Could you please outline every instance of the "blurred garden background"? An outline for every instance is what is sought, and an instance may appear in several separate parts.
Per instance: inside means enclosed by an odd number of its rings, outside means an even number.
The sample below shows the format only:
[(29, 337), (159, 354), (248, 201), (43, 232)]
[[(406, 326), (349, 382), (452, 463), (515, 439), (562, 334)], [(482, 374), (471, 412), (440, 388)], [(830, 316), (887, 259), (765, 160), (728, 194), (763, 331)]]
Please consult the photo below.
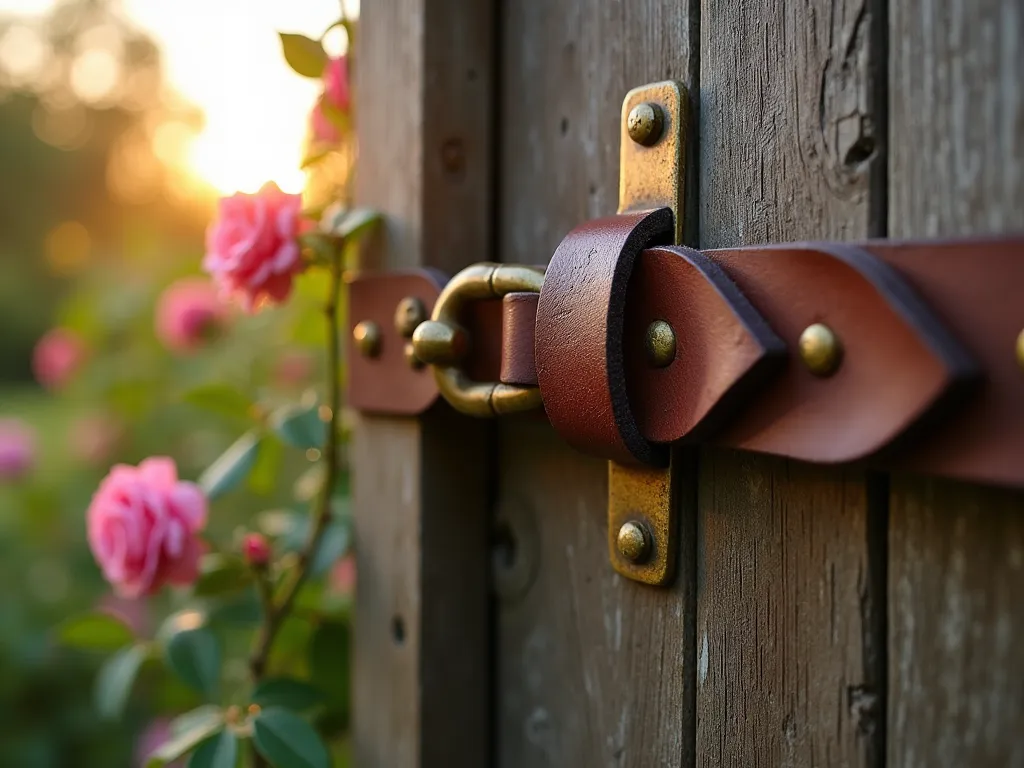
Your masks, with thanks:
[[(134, 766), (171, 718), (203, 700), (155, 661), (144, 664), (121, 718), (107, 718), (94, 686), (105, 655), (61, 645), (54, 631), (66, 618), (97, 607), (120, 615), (140, 640), (156, 636), (183, 597), (173, 593), (145, 602), (114, 598), (86, 545), (84, 513), (98, 482), (115, 462), (135, 464), (148, 455), (172, 455), (182, 477), (193, 481), (246, 430), (257, 430), (245, 484), (211, 503), (210, 533), (224, 542), (258, 527), (286, 547), (303, 537), (304, 509), (315, 489), (313, 458), (261, 427), (281, 403), (316, 403), (321, 394), (323, 276), (312, 272), (298, 279), (295, 301), (251, 316), (229, 308), (211, 309), (199, 344), (160, 320), (174, 302), (191, 301), (202, 309), (208, 279), (200, 273), (205, 231), (220, 195), (256, 191), (269, 180), (314, 208), (345, 196), (354, 153), (350, 146), (313, 147), (309, 116), (321, 93), (320, 81), (294, 73), (283, 61), (278, 31), (295, 31), (318, 39), (340, 16), (338, 0), (0, 0), (0, 670), (0, 766)], [(347, 528), (341, 523), (325, 542), (318, 567), (327, 578), (303, 590), (298, 613), (284, 629), (276, 663), (329, 681), (317, 723), (329, 735), (336, 765), (344, 765), (347, 718), (347, 606), (354, 576), (347, 552)], [(252, 628), (255, 599), (250, 585), (201, 583), (197, 594), (225, 645), (243, 642)], [(322, 40), (331, 57), (346, 53), (346, 29), (335, 26)], [(226, 690), (246, 679), (245, 662), (230, 662), (220, 672)], [(337, 501), (343, 521), (347, 486), (343, 475)]]

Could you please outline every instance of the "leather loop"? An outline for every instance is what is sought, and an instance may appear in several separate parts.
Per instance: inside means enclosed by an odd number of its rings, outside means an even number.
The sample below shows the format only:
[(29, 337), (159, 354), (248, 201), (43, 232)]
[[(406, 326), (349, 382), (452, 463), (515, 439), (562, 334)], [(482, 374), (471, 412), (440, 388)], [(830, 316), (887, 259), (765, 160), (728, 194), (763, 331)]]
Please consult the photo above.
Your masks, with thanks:
[(623, 348), (627, 288), (636, 258), (645, 248), (669, 243), (673, 235), (673, 215), (668, 208), (624, 214), (591, 221), (571, 232), (560, 244), (548, 267), (538, 303), (535, 346), (538, 380), (547, 416), (559, 434), (581, 450), (625, 463), (642, 463), (665, 466), (668, 458), (667, 448), (652, 443), (641, 434), (631, 407), (627, 390)]
[(538, 383), (535, 356), (535, 333), (537, 309), (539, 294), (534, 292), (514, 292), (505, 295), (502, 300), (501, 361), (500, 381), (505, 384), (529, 387), (536, 387)]

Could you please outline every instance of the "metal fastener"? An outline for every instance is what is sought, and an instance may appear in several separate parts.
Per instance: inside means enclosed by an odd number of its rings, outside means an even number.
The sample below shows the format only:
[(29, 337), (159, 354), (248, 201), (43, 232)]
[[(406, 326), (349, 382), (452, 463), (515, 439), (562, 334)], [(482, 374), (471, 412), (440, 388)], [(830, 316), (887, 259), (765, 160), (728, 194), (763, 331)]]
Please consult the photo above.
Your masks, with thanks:
[(410, 339), (418, 325), (427, 320), (427, 314), (425, 306), (418, 297), (409, 296), (402, 299), (396, 307), (394, 321), (396, 330), (402, 338)]
[(629, 520), (621, 526), (617, 538), (617, 544), (619, 552), (625, 559), (635, 563), (642, 562), (650, 553), (650, 541), (643, 525)]
[(1017, 361), (1020, 367), (1024, 368), (1024, 331), (1023, 329), (1017, 337), (1016, 344), (1016, 353)]
[(415, 370), (419, 370), (423, 368), (425, 364), (416, 354), (414, 344), (410, 341), (405, 344), (404, 347), (403, 353), (405, 360), (409, 367)]
[(454, 323), (432, 320), (424, 322), (417, 326), (412, 337), (413, 352), (418, 359), (424, 363), (435, 365), (451, 365), (460, 361), (468, 351), (469, 339), (464, 329)]
[(650, 146), (656, 143), (662, 134), (664, 120), (663, 111), (659, 105), (649, 102), (645, 102), (634, 106), (627, 116), (627, 130), (630, 137), (633, 141), (644, 146)]
[(359, 351), (364, 357), (373, 358), (378, 356), (380, 352), (382, 338), (379, 326), (374, 321), (361, 321), (354, 326), (352, 333), (356, 346)]
[(648, 360), (653, 367), (662, 368), (672, 363), (676, 354), (676, 338), (673, 328), (668, 322), (661, 320), (655, 320), (648, 326), (645, 336), (645, 347)]
[(823, 377), (829, 376), (837, 370), (840, 364), (843, 352), (841, 343), (837, 335), (826, 325), (822, 323), (816, 323), (807, 327), (801, 334), (798, 345), (799, 353), (802, 361), (813, 374)]

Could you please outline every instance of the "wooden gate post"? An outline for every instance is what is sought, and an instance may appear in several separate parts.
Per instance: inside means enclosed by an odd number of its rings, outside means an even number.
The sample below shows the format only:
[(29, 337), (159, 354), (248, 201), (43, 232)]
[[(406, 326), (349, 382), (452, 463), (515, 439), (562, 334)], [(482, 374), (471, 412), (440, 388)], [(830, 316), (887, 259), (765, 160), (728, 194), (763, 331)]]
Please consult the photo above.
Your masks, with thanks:
[[(361, 417), (356, 427), (352, 453), (358, 579), (356, 603), (353, 669), (354, 756), (359, 768), (472, 767), (486, 765), (489, 751), (487, 424), (459, 417), (443, 406), (420, 418)], [(490, 2), (463, 3), (458, 0), (376, 0), (363, 5), (357, 49), (358, 136), (360, 151), (356, 195), (359, 204), (379, 209), (387, 216), (382, 241), (369, 257), (374, 268), (435, 267), (450, 273), (488, 256), (491, 234), (491, 154), (492, 12)]]

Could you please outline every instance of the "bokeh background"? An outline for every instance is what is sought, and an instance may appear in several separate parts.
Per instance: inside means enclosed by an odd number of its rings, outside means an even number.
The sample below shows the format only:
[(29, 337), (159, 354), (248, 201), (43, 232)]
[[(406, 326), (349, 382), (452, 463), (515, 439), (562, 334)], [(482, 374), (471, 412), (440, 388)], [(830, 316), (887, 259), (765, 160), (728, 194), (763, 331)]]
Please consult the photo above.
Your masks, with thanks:
[[(171, 455), (185, 479), (195, 479), (244, 429), (277, 403), (316, 398), (323, 336), (316, 305), (323, 291), (316, 274), (300, 278), (295, 302), (251, 317), (233, 313), (217, 337), (189, 353), (169, 349), (155, 329), (154, 308), (169, 284), (200, 272), (204, 234), (219, 195), (255, 191), (269, 180), (319, 206), (344, 194), (351, 156), (302, 168), (308, 153), (309, 115), (322, 86), (291, 71), (282, 58), (277, 31), (293, 31), (317, 38), (341, 15), (338, 0), (0, 0), (0, 422), (29, 446), (29, 460), (0, 469), (0, 711), (0, 766), (131, 766), (171, 716), (198, 704), (194, 693), (166, 679), (159, 664), (146, 665), (123, 722), (104, 721), (94, 703), (93, 682), (103, 658), (56, 644), (53, 629), (63, 618), (99, 606), (121, 613), (141, 637), (153, 636), (176, 597), (146, 604), (117, 601), (102, 580), (85, 543), (84, 512), (97, 483), (113, 462), (135, 463), (149, 455)], [(213, 503), (211, 533), (227, 541), (257, 522), (278, 532), (301, 508), (310, 485), (306, 455), (266, 440), (245, 488)], [(284, 661), (302, 669), (318, 664), (339, 683), (326, 723), (341, 765), (345, 755), (346, 604), (351, 588), (351, 566), (343, 559), (331, 564), (323, 593), (303, 596), (333, 610), (329, 642), (310, 639), (325, 626), (296, 622), (284, 632)], [(56, 327), (75, 340), (72, 372), (44, 388), (32, 366), (38, 341)], [(349, 40), (339, 27), (323, 41), (331, 55), (344, 54)], [(229, 684), (246, 676), (242, 666), (223, 670)], [(242, 606), (216, 606), (245, 620)]]

